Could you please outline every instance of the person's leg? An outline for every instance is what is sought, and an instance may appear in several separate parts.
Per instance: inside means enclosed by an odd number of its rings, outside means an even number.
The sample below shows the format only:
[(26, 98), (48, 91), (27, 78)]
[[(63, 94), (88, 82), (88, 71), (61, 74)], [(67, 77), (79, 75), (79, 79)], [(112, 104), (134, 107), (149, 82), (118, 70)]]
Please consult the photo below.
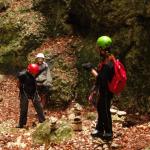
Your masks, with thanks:
[(46, 94), (43, 94), (43, 92), (40, 96), (41, 100), (40, 100), (42, 108), (45, 108), (46, 102)]
[(23, 92), (20, 92), (20, 97), (19, 95), (20, 99), (20, 114), (19, 123), (18, 127), (22, 128), (25, 124), (26, 126), (27, 121), (27, 117), (28, 107), (28, 99), (27, 95)]
[(42, 107), (40, 103), (38, 94), (37, 93), (34, 95), (34, 99), (32, 100), (33, 104), (38, 116), (39, 122), (41, 123), (45, 121), (45, 118)]
[(44, 86), (40, 86), (42, 85), (38, 86), (38, 91), (40, 98), (40, 103), (43, 109), (45, 107), (46, 103), (46, 92)]
[(104, 119), (104, 128), (105, 132), (104, 137), (106, 139), (111, 139), (113, 135), (112, 126), (112, 119), (110, 110), (111, 102), (111, 98), (113, 97), (108, 96), (107, 100), (105, 102), (105, 107), (104, 105), (105, 110), (104, 115), (105, 116)]
[(48, 107), (50, 104), (50, 95), (51, 95), (49, 87), (46, 86), (45, 89), (45, 103), (44, 108), (48, 108)]
[(41, 99), (41, 104), (43, 109), (46, 109), (48, 106), (50, 102), (50, 94), (49, 87), (47, 86), (43, 86), (40, 97)]
[(91, 135), (94, 137), (102, 137), (104, 133), (104, 116), (103, 107), (101, 107), (105, 104), (103, 104), (104, 102), (102, 97), (100, 97), (97, 103), (97, 109), (98, 117), (96, 126), (96, 130), (94, 132), (93, 131)]
[(103, 111), (104, 107), (103, 109), (104, 101), (102, 97), (101, 97), (98, 102), (97, 107), (98, 118), (97, 121), (96, 129), (101, 132), (104, 133), (104, 109)]

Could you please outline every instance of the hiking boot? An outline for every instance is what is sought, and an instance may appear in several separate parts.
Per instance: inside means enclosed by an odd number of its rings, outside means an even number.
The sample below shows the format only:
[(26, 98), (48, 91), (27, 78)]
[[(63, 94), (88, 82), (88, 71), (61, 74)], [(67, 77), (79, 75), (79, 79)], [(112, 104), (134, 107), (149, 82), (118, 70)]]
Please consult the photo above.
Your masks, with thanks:
[(18, 125), (14, 128), (26, 129), (27, 131), (29, 128), (29, 126), (23, 125)]
[(103, 135), (103, 139), (109, 141), (111, 141), (113, 137), (113, 134), (111, 133), (104, 133)]
[(24, 128), (24, 126), (22, 125), (18, 125), (14, 128)]
[(97, 130), (94, 130), (91, 134), (92, 137), (97, 137), (102, 138), (103, 137), (103, 133)]

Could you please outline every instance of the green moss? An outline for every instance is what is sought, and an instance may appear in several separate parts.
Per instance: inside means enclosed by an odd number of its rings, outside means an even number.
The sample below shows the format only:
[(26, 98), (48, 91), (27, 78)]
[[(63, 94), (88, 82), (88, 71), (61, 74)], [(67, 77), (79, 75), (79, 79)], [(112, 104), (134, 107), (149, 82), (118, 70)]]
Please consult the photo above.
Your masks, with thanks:
[(92, 112), (90, 112), (86, 114), (85, 118), (89, 120), (96, 120), (96, 115), (97, 117), (96, 113)]
[(83, 69), (82, 64), (87, 62), (91, 62), (93, 65), (93, 66), (97, 67), (99, 59), (99, 55), (96, 53), (95, 48), (95, 44), (92, 40), (88, 39), (86, 39), (81, 43), (80, 47), (77, 48), (76, 52), (77, 60), (76, 64), (78, 71), (78, 78), (77, 85), (76, 89), (77, 99), (78, 102), (83, 104), (87, 104), (87, 97), (89, 93), (89, 91), (92, 87), (94, 85), (94, 81), (92, 77), (89, 72)]
[(0, 20), (1, 24), (0, 25), (0, 32), (1, 30), (0, 39), (1, 43), (0, 48), (0, 60), (1, 70), (5, 71), (5, 69), (8, 70), (6, 66), (23, 68), (22, 67), (26, 66), (27, 62), (27, 57), (28, 53), (29, 53), (38, 46), (43, 39), (43, 28), (41, 24), (41, 20), (42, 20), (40, 13), (37, 14), (37, 13), (32, 10), (32, 2), (29, 0), (28, 2), (23, 5), (25, 6), (19, 5), (18, 4), (15, 10), (12, 6), (8, 9), (1, 15)]
[(32, 135), (33, 139), (34, 142), (37, 143), (41, 144), (45, 143), (47, 144), (54, 143), (58, 143), (62, 141), (66, 140), (72, 137), (73, 133), (73, 131), (71, 127), (71, 123), (70, 125), (69, 123), (65, 121), (60, 121), (62, 122), (56, 125), (58, 127), (54, 130), (51, 130), (51, 126), (50, 128), (51, 123), (48, 121), (45, 122), (39, 125), (33, 133)]
[(47, 21), (45, 25), (46, 30), (46, 34), (53, 36), (57, 36), (70, 33), (72, 32), (72, 28), (66, 22), (67, 16), (68, 16), (67, 12), (69, 8), (70, 0), (60, 1), (51, 0), (53, 1), (41, 0), (34, 0), (33, 3), (34, 9), (41, 12), (46, 18), (46, 22)]

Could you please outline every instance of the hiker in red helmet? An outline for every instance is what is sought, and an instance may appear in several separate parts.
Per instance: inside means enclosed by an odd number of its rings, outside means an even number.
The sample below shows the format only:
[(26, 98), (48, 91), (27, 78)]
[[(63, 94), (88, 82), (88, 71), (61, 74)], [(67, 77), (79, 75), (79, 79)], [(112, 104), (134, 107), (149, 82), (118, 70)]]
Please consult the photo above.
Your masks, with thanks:
[(27, 118), (28, 106), (29, 100), (30, 98), (36, 111), (38, 115), (39, 122), (41, 123), (45, 121), (45, 116), (44, 116), (42, 108), (39, 101), (39, 97), (37, 91), (36, 81), (35, 79), (38, 74), (40, 71), (40, 69), (38, 65), (36, 64), (29, 64), (26, 70), (19, 72), (18, 77), (18, 87), (20, 91), (19, 93), (20, 103), (20, 114), (19, 123), (17, 127), (17, 128), (21, 128), (25, 127), (25, 126), (27, 122)]
[(113, 57), (111, 53), (111, 49), (112, 41), (110, 37), (106, 36), (102, 36), (97, 39), (97, 51), (102, 59), (102, 64), (101, 62), (96, 71), (92, 66), (90, 63), (83, 64), (83, 66), (85, 69), (89, 69), (91, 72), (96, 78), (95, 91), (98, 91), (100, 94), (96, 106), (98, 114), (98, 118), (95, 131), (90, 134), (94, 137), (98, 137), (107, 140), (111, 140), (113, 136), (112, 125), (112, 121), (110, 109), (111, 104), (111, 100), (113, 97), (113, 93), (111, 92), (110, 91), (108, 87), (108, 81), (109, 83), (112, 79), (114, 75), (114, 66), (112, 60), (111, 62), (111, 57)]
[(43, 53), (38, 53), (36, 56), (36, 64), (38, 64), (38, 67), (39, 65), (41, 71), (40, 72), (36, 79), (37, 83), (37, 89), (39, 93), (40, 97), (41, 101), (40, 99), (43, 108), (46, 108), (48, 104), (50, 101), (51, 90), (50, 90), (52, 86), (52, 79), (49, 67), (47, 63), (45, 61), (45, 57)]

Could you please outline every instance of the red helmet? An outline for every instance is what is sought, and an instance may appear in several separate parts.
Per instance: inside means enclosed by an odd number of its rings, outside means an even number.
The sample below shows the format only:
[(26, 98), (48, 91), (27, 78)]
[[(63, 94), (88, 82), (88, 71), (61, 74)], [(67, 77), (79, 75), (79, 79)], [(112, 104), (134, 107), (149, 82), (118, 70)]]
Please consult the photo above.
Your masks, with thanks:
[(38, 74), (40, 70), (38, 65), (36, 64), (29, 64), (27, 68), (27, 71), (32, 74), (37, 75)]

